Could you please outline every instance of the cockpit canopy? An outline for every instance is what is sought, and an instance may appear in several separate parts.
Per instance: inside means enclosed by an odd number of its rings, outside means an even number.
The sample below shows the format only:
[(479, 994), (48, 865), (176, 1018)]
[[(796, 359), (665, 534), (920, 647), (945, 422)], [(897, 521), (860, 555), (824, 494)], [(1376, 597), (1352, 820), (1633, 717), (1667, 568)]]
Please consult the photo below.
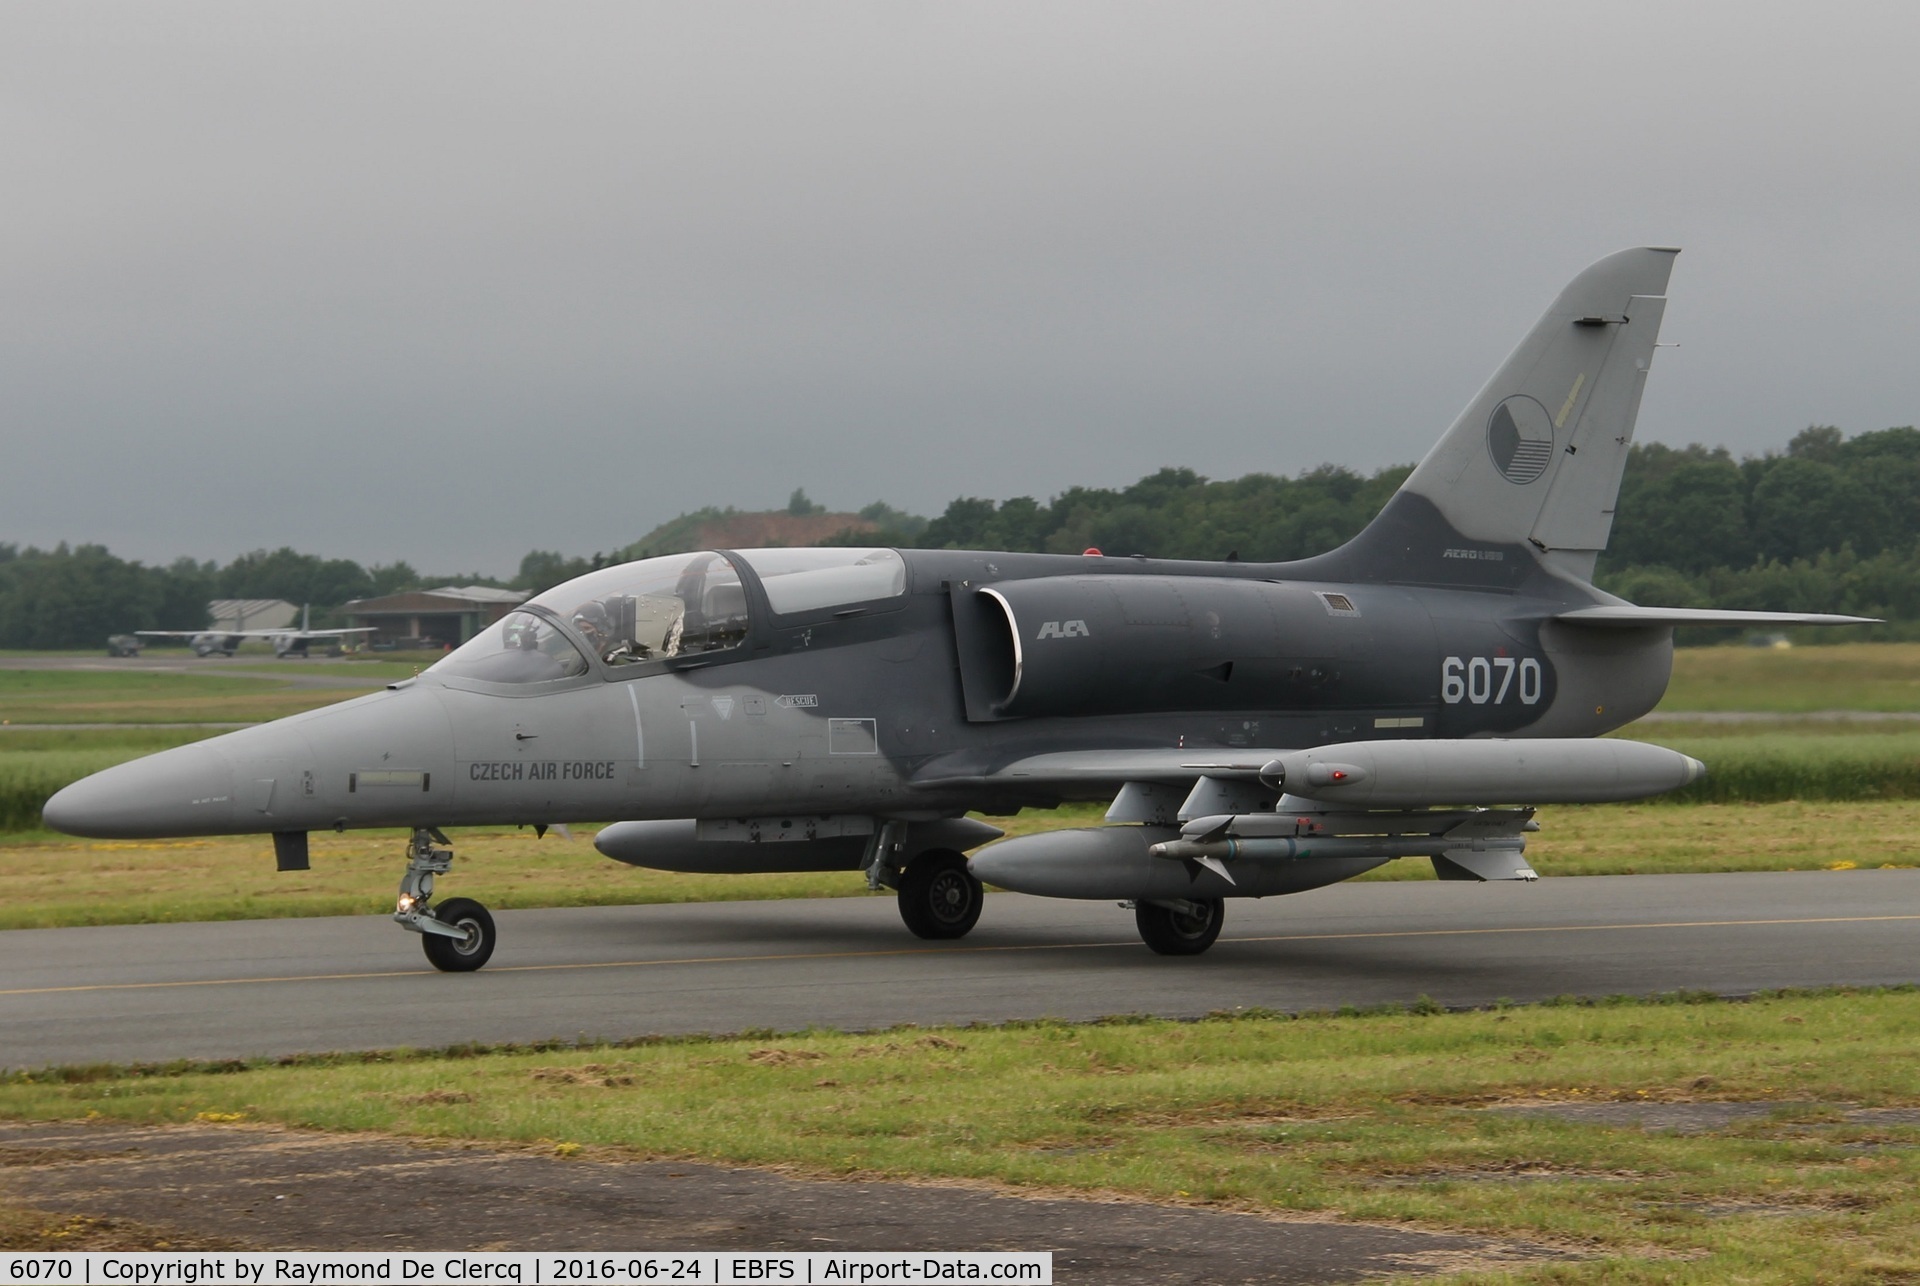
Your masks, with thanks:
[(759, 548), (741, 553), (763, 585), (774, 614), (788, 615), (902, 596), (906, 588), (906, 564), (897, 550), (884, 548)]
[(577, 677), (588, 673), (590, 666), (576, 645), (544, 617), (515, 610), (430, 668), (429, 673), (499, 683), (520, 684), (546, 682)]
[(563, 584), (533, 599), (530, 605), (545, 607), (572, 627), (604, 664), (619, 666), (735, 648), (745, 637), (749, 623), (747, 596), (736, 567), (723, 555), (709, 551), (644, 560), (607, 569)]
[[(577, 644), (582, 644), (606, 666), (618, 667), (729, 650), (742, 644), (752, 623), (748, 595), (739, 570), (727, 555), (707, 551), (642, 560), (591, 573), (546, 591), (525, 605), (545, 612), (515, 611), (431, 668), (434, 674), (505, 683), (543, 682), (578, 676), (589, 668)], [(748, 550), (738, 555), (761, 581), (773, 613), (782, 616), (901, 596), (907, 584), (904, 560), (892, 549), (803, 548)], [(545, 613), (565, 623), (578, 643), (556, 628)]]

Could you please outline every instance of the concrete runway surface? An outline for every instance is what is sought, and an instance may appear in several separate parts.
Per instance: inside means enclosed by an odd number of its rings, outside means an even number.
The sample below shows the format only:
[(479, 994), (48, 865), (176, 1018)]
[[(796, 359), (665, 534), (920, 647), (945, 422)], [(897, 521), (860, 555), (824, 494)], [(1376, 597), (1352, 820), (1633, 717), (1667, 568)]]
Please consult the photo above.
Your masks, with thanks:
[(381, 916), (0, 932), (0, 1066), (11, 1068), (397, 1047), (812, 1027), (851, 1028), (1139, 1013), (1184, 1017), (1247, 1006), (1294, 1010), (1432, 999), (1453, 1005), (1697, 989), (1729, 994), (1792, 986), (1899, 984), (1920, 980), (1920, 870), (1562, 878), (1520, 883), (1355, 883), (1284, 898), (1230, 903), (1224, 936), (1201, 958), (1157, 958), (1137, 942), (1131, 914), (1110, 905), (991, 894), (979, 927), (960, 943), (924, 943), (906, 934), (890, 898), (853, 898), (499, 912), (500, 946), (489, 967), (471, 975), (443, 975), (427, 967), (415, 939)]

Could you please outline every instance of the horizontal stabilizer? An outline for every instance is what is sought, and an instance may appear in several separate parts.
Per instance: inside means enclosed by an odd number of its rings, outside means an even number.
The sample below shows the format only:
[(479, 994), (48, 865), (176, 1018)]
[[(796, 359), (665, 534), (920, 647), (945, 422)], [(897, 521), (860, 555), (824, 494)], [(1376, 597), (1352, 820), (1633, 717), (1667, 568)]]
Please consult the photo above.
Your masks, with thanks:
[(1599, 627), (1622, 628), (1668, 626), (1732, 626), (1845, 625), (1879, 623), (1879, 619), (1833, 614), (1646, 607), (1621, 604), (1582, 608), (1557, 614), (1553, 619), (1565, 623)]

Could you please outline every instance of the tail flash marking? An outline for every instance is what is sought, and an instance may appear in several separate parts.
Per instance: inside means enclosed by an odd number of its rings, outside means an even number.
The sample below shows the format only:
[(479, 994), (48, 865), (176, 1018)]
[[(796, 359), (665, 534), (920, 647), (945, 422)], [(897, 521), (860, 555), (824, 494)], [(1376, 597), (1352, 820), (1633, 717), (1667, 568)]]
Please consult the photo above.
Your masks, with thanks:
[(1564, 428), (1567, 420), (1575, 404), (1586, 377), (1583, 371), (1576, 378), (1564, 403), (1555, 417), (1554, 424), (1556, 430)]

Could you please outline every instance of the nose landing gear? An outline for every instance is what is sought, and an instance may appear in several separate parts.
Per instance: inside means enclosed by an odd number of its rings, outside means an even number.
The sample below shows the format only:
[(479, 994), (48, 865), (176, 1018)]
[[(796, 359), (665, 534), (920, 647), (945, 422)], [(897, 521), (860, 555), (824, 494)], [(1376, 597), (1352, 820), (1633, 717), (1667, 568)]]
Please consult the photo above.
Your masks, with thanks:
[(434, 828), (415, 828), (409, 843), (407, 865), (393, 917), (403, 928), (422, 935), (422, 947), (430, 963), (444, 972), (476, 971), (486, 963), (494, 949), (496, 938), (492, 917), (483, 905), (468, 898), (449, 899), (436, 908), (430, 904), (435, 876), (449, 871), (454, 855), (450, 849), (434, 849), (433, 842), (451, 843)]

